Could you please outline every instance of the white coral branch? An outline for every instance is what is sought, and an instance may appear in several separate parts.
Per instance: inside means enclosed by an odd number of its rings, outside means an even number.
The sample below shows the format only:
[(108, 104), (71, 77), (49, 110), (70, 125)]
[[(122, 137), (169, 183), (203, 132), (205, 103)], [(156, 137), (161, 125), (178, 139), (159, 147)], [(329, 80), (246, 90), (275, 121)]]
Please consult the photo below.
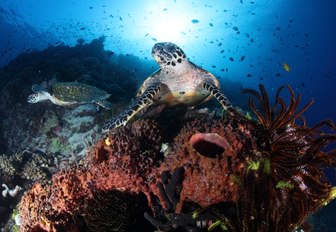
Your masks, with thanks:
[(14, 189), (10, 190), (6, 184), (2, 184), (2, 187), (6, 188), (2, 191), (3, 198), (4, 197), (6, 197), (8, 193), (11, 197), (15, 197), (22, 188), (20, 186), (16, 185), (16, 187)]

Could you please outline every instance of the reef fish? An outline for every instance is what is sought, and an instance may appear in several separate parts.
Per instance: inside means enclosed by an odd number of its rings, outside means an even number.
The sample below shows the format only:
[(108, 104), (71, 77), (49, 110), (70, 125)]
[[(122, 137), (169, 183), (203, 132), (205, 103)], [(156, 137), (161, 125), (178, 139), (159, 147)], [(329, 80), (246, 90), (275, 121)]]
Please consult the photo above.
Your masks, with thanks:
[(291, 70), (291, 66), (290, 68), (289, 64), (285, 63), (284, 62), (283, 67), (287, 72), (290, 72)]

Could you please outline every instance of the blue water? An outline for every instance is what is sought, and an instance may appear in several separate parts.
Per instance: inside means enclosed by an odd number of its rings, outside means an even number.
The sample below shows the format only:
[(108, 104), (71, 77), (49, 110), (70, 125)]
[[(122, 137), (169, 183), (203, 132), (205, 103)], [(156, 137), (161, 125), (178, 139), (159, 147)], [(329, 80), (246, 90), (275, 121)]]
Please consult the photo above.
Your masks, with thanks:
[[(158, 41), (171, 41), (183, 48), (190, 60), (215, 74), (216, 76), (242, 82), (243, 86), (256, 88), (259, 83), (265, 84), (267, 89), (274, 92), (280, 85), (289, 84), (297, 91), (302, 93), (304, 103), (314, 97), (316, 102), (306, 114), (309, 123), (313, 124), (324, 118), (336, 119), (336, 113), (334, 89), (336, 85), (336, 22), (335, 18), (336, 2), (332, 0), (317, 1), (313, 0), (269, 1), (265, 0), (251, 1), (242, 0), (222, 1), (130, 1), (67, 1), (19, 0), (15, 1), (1, 1), (0, 28), (0, 66), (4, 65), (21, 52), (32, 49), (41, 49), (62, 43), (75, 46), (77, 39), (82, 38), (87, 42), (100, 36), (106, 36), (105, 49), (124, 54), (133, 54), (141, 58), (151, 60), (150, 53), (151, 47)], [(283, 67), (284, 62), (290, 66), (291, 72), (285, 71)]]

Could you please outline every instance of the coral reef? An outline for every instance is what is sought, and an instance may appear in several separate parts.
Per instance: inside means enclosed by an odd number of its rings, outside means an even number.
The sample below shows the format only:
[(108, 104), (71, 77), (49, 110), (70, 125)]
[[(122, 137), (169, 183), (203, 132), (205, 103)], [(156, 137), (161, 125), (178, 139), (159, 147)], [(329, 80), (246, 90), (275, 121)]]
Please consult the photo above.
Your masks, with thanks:
[(45, 181), (51, 178), (52, 174), (58, 171), (54, 162), (54, 157), (43, 153), (26, 150), (23, 152), (11, 155), (3, 154), (0, 157), (0, 185), (2, 185), (2, 195), (0, 195), (0, 213), (1, 211), (0, 224), (2, 228), (4, 223), (9, 219), (11, 212), (20, 199), (24, 190), (30, 189), (32, 185), (36, 181)]
[[(233, 130), (229, 125), (225, 125), (222, 121), (203, 122), (198, 120), (186, 123), (175, 140), (157, 123), (151, 120), (141, 120), (135, 122), (130, 126), (121, 129), (120, 133), (113, 133), (96, 144), (86, 158), (84, 166), (61, 172), (55, 175), (50, 187), (42, 187), (38, 184), (24, 197), (21, 203), (22, 228), (31, 228), (45, 223), (40, 221), (42, 210), (38, 211), (45, 202), (31, 202), (31, 199), (38, 198), (42, 195), (46, 195), (51, 208), (42, 213), (48, 218), (56, 212), (62, 212), (67, 215), (85, 215), (85, 208), (82, 199), (95, 199), (95, 192), (119, 190), (128, 194), (135, 194), (144, 193), (147, 197), (148, 204), (154, 207), (153, 193), (157, 196), (165, 207), (165, 202), (162, 198), (156, 185), (159, 181), (161, 173), (165, 171), (171, 172), (179, 167), (184, 167), (186, 171), (183, 177), (183, 184), (180, 201), (177, 205), (177, 211), (181, 211), (185, 202), (194, 202), (204, 207), (224, 201), (235, 201), (239, 198), (237, 193), (238, 187), (233, 176), (239, 176), (242, 172), (244, 165), (240, 164), (244, 161), (244, 149), (245, 139), (241, 132)], [(217, 133), (227, 139), (230, 143), (223, 155), (216, 158), (201, 155), (190, 146), (190, 136), (195, 133)], [(160, 151), (163, 141), (168, 141), (172, 150), (165, 158)], [(62, 225), (61, 221), (56, 220), (53, 225)], [(196, 193), (194, 188), (199, 189)], [(209, 197), (204, 198), (205, 194)]]
[[(209, 230), (240, 231), (291, 231), (303, 224), (311, 214), (334, 198), (331, 185), (326, 179), (323, 171), (324, 167), (336, 165), (335, 150), (327, 152), (323, 150), (329, 142), (336, 140), (336, 134), (325, 134), (320, 128), (325, 125), (336, 128), (331, 121), (323, 121), (310, 129), (304, 121), (301, 125), (296, 122), (303, 112), (309, 107), (310, 103), (301, 110), (297, 110), (300, 100), (300, 94), (296, 99), (290, 87), (290, 104), (286, 106), (278, 91), (274, 106), (270, 106), (268, 97), (263, 87), (260, 86), (261, 93), (250, 90), (245, 91), (256, 96), (261, 108), (257, 110), (252, 99), (250, 104), (257, 117), (257, 121), (240, 121), (224, 119), (186, 119), (178, 124), (162, 124), (157, 120), (139, 120), (130, 125), (113, 131), (94, 145), (86, 157), (83, 164), (60, 172), (54, 175), (51, 182), (47, 184), (36, 183), (23, 197), (20, 205), (21, 231), (62, 231), (66, 228), (70, 231), (137, 231), (133, 228), (147, 228), (153, 230), (149, 223), (164, 231), (178, 230), (195, 231)], [(143, 212), (148, 222), (143, 221)], [(111, 219), (114, 214), (118, 216)]]
[[(153, 72), (154, 68), (150, 63), (133, 56), (116, 55), (111, 51), (104, 50), (104, 38), (100, 38), (87, 43), (82, 40), (74, 47), (66, 46), (62, 44), (51, 46), (41, 51), (31, 50), (25, 52), (0, 69), (0, 154), (7, 154), (0, 157), (0, 177), (1, 183), (6, 183), (11, 190), (17, 183), (25, 189), (29, 189), (33, 181), (49, 179), (52, 173), (80, 162), (90, 146), (95, 143), (99, 135), (98, 132), (99, 124), (118, 112), (133, 96), (137, 87), (137, 78), (143, 77)], [(109, 101), (113, 103), (113, 109), (109, 111), (97, 111), (97, 108), (91, 105), (85, 105), (74, 108), (59, 107), (47, 102), (41, 104), (31, 105), (27, 103), (27, 98), (30, 93), (32, 84), (41, 84), (47, 88), (57, 81), (78, 81), (99, 87), (111, 93)], [(0, 228), (9, 216), (14, 204), (9, 197), (0, 200), (1, 204), (0, 211), (1, 217)], [(48, 163), (31, 160), (26, 150), (30, 151), (33, 157), (47, 157)], [(16, 160), (22, 153), (26, 153), (23, 160)]]
[[(214, 111), (209, 110), (189, 111), (190, 115), (179, 114), (174, 112), (166, 117), (159, 118), (155, 125), (152, 121), (144, 121), (124, 130), (120, 135), (110, 135), (110, 148), (100, 139), (99, 128), (104, 121), (124, 109), (136, 92), (137, 84), (141, 82), (155, 70), (153, 62), (141, 59), (132, 55), (118, 55), (104, 49), (104, 38), (99, 38), (87, 43), (81, 38), (76, 46), (70, 47), (63, 44), (52, 46), (40, 51), (34, 50), (28, 50), (0, 69), (0, 135), (0, 154), (7, 154), (0, 157), (0, 180), (12, 190), (17, 184), (25, 189), (29, 189), (34, 181), (47, 181), (53, 173), (83, 162), (84, 157), (88, 154), (83, 171), (89, 173), (86, 167), (99, 166), (101, 162), (107, 162), (112, 153), (118, 154), (111, 163), (130, 172), (129, 181), (134, 178), (139, 180), (147, 190), (136, 189), (136, 194), (142, 192), (141, 199), (145, 195), (150, 204), (154, 205), (150, 192), (156, 192), (162, 200), (155, 182), (159, 181), (159, 177), (164, 168), (172, 172), (177, 164), (160, 168), (161, 164), (165, 158), (176, 152), (178, 146), (174, 144), (174, 139), (185, 122), (195, 117), (209, 124), (203, 127), (211, 127), (210, 122), (215, 116)], [(91, 105), (85, 105), (74, 108), (60, 107), (47, 102), (33, 105), (27, 104), (27, 97), (31, 92), (31, 86), (38, 83), (48, 88), (57, 81), (76, 81), (96, 86), (109, 92), (111, 96), (108, 100), (113, 103), (113, 109), (109, 111), (100, 111)], [(0, 198), (1, 227), (2, 227), (20, 196), (16, 198)], [(192, 164), (201, 161), (206, 163), (208, 158), (213, 158), (211, 154), (202, 158), (194, 152), (189, 158), (194, 157)], [(237, 90), (230, 93), (237, 94), (241, 84), (232, 83), (228, 79), (225, 88)], [(219, 131), (201, 130), (194, 133), (212, 133), (224, 136)], [(208, 175), (194, 170), (196, 177), (201, 178)], [(182, 199), (188, 200), (191, 193), (184, 191)], [(187, 138), (182, 140), (186, 147), (193, 143)], [(201, 144), (208, 146), (207, 142), (196, 145), (197, 154), (202, 153), (197, 146)], [(99, 143), (107, 149), (107, 153), (99, 152), (105, 150), (98, 147)], [(130, 162), (120, 162), (121, 157), (128, 158)], [(222, 193), (230, 195), (234, 193), (221, 189)], [(230, 174), (225, 181), (231, 180), (234, 176)], [(99, 186), (96, 191), (104, 190), (104, 186)], [(244, 101), (237, 97), (230, 97), (235, 100)], [(124, 186), (121, 182), (121, 191), (125, 192)], [(187, 164), (187, 160), (181, 161), (181, 165)], [(95, 144), (94, 148), (89, 152), (90, 147)], [(153, 128), (145, 131), (144, 127)], [(97, 177), (100, 169), (96, 168)], [(206, 177), (201, 185), (206, 184)], [(199, 203), (206, 206), (206, 201)], [(133, 134), (128, 130), (136, 130)], [(176, 208), (180, 210), (182, 203)], [(150, 116), (157, 115), (156, 111)], [(178, 129), (171, 132), (171, 128)], [(98, 157), (99, 162), (93, 158)], [(115, 175), (112, 171), (111, 178)], [(133, 144), (131, 148), (127, 144)], [(106, 172), (111, 171), (107, 167)], [(111, 183), (110, 189), (114, 188)], [(84, 190), (82, 197), (85, 198)], [(129, 185), (133, 187), (134, 183)]]
[[(108, 100), (115, 105), (114, 109), (110, 112), (95, 112), (86, 115), (89, 116), (95, 116), (95, 119), (91, 118), (86, 120), (91, 122), (91, 125), (79, 125), (75, 128), (76, 132), (90, 128), (91, 129), (97, 124), (109, 117), (118, 110), (118, 105), (122, 106), (130, 101), (136, 91), (138, 79), (148, 75), (154, 71), (152, 65), (147, 61), (143, 61), (136, 57), (120, 55), (116, 55), (111, 51), (104, 50), (104, 38), (100, 38), (94, 40), (89, 43), (80, 43), (73, 47), (63, 45), (55, 46), (51, 46), (41, 51), (33, 51), (22, 54), (12, 61), (6, 66), (0, 69), (0, 97), (1, 101), (0, 110), (0, 116), (3, 119), (0, 124), (1, 152), (6, 153), (18, 153), (24, 150), (28, 147), (43, 150), (39, 145), (48, 144), (48, 139), (39, 134), (45, 134), (51, 136), (55, 134), (54, 132), (65, 126), (62, 119), (71, 114), (72, 108), (63, 109), (48, 103), (36, 105), (31, 105), (27, 104), (27, 96), (31, 93), (31, 85), (40, 83), (47, 87), (56, 82), (70, 82), (77, 81), (95, 86), (108, 92), (112, 95)], [(71, 152), (82, 151), (81, 156), (85, 151), (78, 148), (76, 144)], [(130, 70), (129, 65), (135, 68)], [(124, 62), (118, 62), (121, 58)], [(19, 145), (16, 141), (20, 141)], [(73, 147), (71, 143), (69, 147)]]

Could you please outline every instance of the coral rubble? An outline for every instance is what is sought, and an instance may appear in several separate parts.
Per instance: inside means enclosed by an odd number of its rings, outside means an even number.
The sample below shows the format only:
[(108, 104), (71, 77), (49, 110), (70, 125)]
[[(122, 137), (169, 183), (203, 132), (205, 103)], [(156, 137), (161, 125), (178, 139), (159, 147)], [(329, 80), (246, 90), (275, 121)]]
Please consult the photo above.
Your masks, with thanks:
[(286, 106), (278, 91), (274, 107), (270, 105), (266, 92), (261, 85), (261, 93), (250, 90), (246, 91), (257, 97), (262, 108), (257, 109), (251, 99), (251, 108), (258, 120), (242, 121), (231, 119), (186, 119), (178, 124), (164, 125), (156, 119), (139, 120), (130, 125), (116, 129), (96, 143), (88, 153), (83, 164), (61, 171), (53, 176), (52, 181), (44, 184), (36, 183), (33, 188), (25, 193), (20, 205), (21, 231), (75, 231), (137, 231), (144, 228), (148, 231), (154, 230), (151, 224), (163, 231), (169, 231), (183, 229), (189, 231), (215, 230), (222, 231), (291, 231), (304, 223), (307, 217), (332, 199), (332, 186), (326, 179), (323, 171), (324, 167), (336, 165), (335, 151), (322, 151), (328, 143), (336, 140), (336, 135), (324, 133), (320, 128), (325, 125), (335, 130), (334, 124), (330, 121), (324, 121), (311, 128), (304, 123), (297, 123), (298, 119), (311, 103), (301, 110), (297, 110), (300, 100), (300, 94), (296, 99), (290, 87), (290, 104)]

